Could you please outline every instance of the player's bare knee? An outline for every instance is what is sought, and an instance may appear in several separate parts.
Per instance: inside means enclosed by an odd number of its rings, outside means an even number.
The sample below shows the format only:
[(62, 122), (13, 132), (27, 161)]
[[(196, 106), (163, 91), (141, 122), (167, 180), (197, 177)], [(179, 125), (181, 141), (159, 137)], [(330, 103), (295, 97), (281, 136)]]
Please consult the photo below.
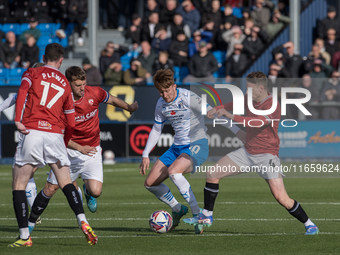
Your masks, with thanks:
[(56, 193), (59, 188), (59, 186), (57, 185), (52, 184), (48, 182), (46, 182), (45, 186), (43, 190), (43, 191), (46, 196), (51, 197)]
[(102, 191), (102, 189), (98, 189), (100, 188), (92, 190), (90, 192), (92, 196), (92, 197), (97, 198), (101, 195)]
[(146, 179), (144, 183), (144, 187), (147, 188), (154, 186), (152, 182), (147, 179)]

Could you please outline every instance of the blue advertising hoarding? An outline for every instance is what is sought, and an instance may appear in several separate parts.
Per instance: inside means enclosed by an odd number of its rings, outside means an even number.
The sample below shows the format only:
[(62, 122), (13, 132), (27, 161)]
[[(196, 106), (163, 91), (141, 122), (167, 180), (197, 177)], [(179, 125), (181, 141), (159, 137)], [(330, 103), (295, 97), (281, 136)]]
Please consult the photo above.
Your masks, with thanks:
[(292, 128), (284, 127), (280, 125), (279, 129), (280, 147), (279, 154), (280, 158), (307, 158), (311, 159), (340, 158), (340, 121), (298, 121), (298, 125)]

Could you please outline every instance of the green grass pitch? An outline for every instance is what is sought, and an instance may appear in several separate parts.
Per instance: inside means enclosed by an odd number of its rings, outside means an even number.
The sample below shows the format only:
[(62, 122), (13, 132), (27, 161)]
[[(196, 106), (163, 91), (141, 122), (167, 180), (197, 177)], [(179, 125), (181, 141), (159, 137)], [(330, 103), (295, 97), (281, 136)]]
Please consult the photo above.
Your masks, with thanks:
[[(111, 166), (105, 166), (103, 192), (98, 201), (98, 211), (91, 214), (84, 203), (86, 216), (99, 238), (97, 245), (90, 247), (77, 225), (75, 217), (61, 191), (54, 196), (43, 215), (41, 225), (37, 225), (32, 234), (33, 247), (15, 248), (7, 248), (7, 244), (14, 242), (19, 233), (12, 203), (11, 180), (11, 166), (0, 166), (0, 254), (142, 254), (305, 254), (338, 254), (340, 249), (340, 178), (285, 178), (285, 184), (289, 195), (300, 202), (310, 218), (316, 223), (320, 230), (320, 234), (316, 236), (304, 236), (304, 226), (294, 218), (274, 200), (265, 181), (260, 178), (231, 178), (221, 180), (219, 193), (214, 212), (214, 225), (206, 229), (202, 235), (195, 235), (193, 227), (182, 223), (174, 230), (162, 235), (154, 233), (149, 229), (148, 220), (152, 212), (162, 209), (170, 212), (169, 208), (158, 200), (143, 187), (145, 176), (139, 175), (138, 164), (118, 164)], [(199, 204), (203, 208), (203, 190), (206, 179), (187, 176)], [(38, 192), (42, 189), (46, 180), (48, 168), (38, 169), (35, 175)], [(171, 181), (167, 179), (166, 183), (180, 202), (186, 204), (177, 189)], [(82, 186), (82, 180), (78, 179), (78, 184)]]

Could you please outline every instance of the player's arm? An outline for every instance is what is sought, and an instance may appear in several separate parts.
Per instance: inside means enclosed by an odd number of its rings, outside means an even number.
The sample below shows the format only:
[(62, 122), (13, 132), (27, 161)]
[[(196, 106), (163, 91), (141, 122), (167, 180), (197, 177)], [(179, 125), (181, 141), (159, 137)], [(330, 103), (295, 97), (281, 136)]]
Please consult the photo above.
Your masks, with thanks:
[[(192, 92), (190, 94), (190, 109), (192, 109), (198, 112), (202, 111), (201, 110), (202, 99), (196, 94)], [(231, 123), (230, 119), (226, 118), (220, 118), (224, 120), (225, 120), (225, 124), (220, 124), (223, 126), (229, 129), (235, 134), (237, 134), (239, 130), (240, 130), (238, 126), (234, 125), (231, 125)], [(209, 114), (210, 111), (211, 113), (214, 108), (212, 108), (208, 103), (206, 107)], [(223, 109), (223, 105), (219, 108)], [(213, 118), (215, 118), (215, 114), (213, 114)]]
[(162, 128), (163, 130), (164, 123), (156, 122), (156, 120), (151, 131), (145, 148), (142, 155), (142, 161), (139, 167), (140, 171), (141, 174), (144, 175), (147, 168), (148, 170), (149, 168), (150, 161), (149, 158), (149, 154), (154, 147), (158, 141), (161, 134)]
[(130, 112), (131, 113), (137, 110), (138, 110), (138, 104), (136, 100), (133, 104), (129, 104), (122, 100), (109, 94), (109, 98), (106, 102), (107, 104), (114, 105), (112, 106), (118, 107)]
[(32, 84), (32, 80), (30, 76), (30, 74), (25, 72), (21, 81), (21, 84), (18, 93), (16, 103), (15, 119), (14, 119), (16, 127), (20, 133), (27, 135), (29, 132), (26, 128), (21, 122), (21, 120), (25, 103), (27, 95), (29, 89)]
[(73, 109), (73, 112), (67, 113), (65, 113), (66, 118), (67, 122), (67, 126), (65, 128), (64, 136), (64, 140), (65, 146), (68, 146), (69, 140), (71, 139), (73, 132), (75, 128), (75, 113)]
[(79, 151), (80, 152), (85, 155), (91, 156), (95, 155), (95, 154), (97, 151), (96, 147), (94, 147), (87, 145), (83, 146), (77, 143), (72, 140), (69, 140), (67, 147), (67, 148)]
[(0, 112), (1, 112), (6, 109), (10, 107), (16, 103), (17, 95), (18, 94), (14, 94), (10, 96), (3, 101), (4, 102), (0, 104)]

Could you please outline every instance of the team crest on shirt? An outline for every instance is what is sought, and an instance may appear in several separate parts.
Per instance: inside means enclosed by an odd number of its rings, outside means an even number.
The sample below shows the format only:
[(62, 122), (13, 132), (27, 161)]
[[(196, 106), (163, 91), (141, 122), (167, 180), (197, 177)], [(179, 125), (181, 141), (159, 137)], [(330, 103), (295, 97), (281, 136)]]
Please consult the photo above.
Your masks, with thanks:
[(89, 99), (88, 102), (91, 106), (93, 105), (94, 101), (93, 99)]

